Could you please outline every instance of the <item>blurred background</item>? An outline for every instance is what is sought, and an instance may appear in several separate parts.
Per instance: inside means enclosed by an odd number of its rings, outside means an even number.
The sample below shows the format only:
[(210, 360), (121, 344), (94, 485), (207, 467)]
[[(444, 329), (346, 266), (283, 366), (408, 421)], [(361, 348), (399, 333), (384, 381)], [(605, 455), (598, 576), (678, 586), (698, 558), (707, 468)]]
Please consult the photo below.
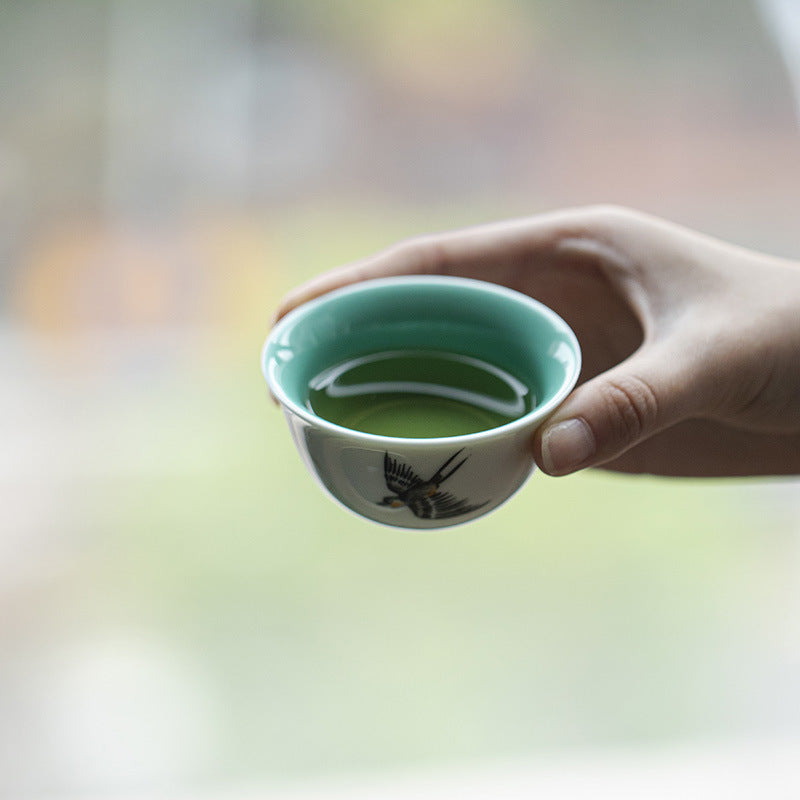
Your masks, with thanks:
[(337, 781), (563, 758), (705, 746), (793, 747), (800, 736), (800, 486), (797, 481), (686, 481), (588, 474), (556, 480), (538, 474), (512, 502), (484, 520), (434, 536), (383, 529), (349, 515), (322, 495), (302, 466), (259, 373), (260, 348), (277, 301), (293, 284), (406, 236), (598, 201), (628, 204), (777, 256), (800, 257), (800, 166), (798, 5), (791, 0), (678, 0), (668, 3), (577, 0), (292, 0), (1, 0), (0, 22), (0, 797), (230, 796), (246, 787), (337, 786)]

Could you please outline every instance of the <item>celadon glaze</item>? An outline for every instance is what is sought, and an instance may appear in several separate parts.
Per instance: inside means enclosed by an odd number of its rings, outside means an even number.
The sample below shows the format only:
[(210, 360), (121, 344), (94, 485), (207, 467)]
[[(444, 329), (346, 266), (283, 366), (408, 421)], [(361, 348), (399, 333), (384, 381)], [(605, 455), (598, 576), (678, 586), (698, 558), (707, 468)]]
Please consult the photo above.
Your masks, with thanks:
[[(460, 278), (417, 276), (371, 280), (341, 289), (311, 301), (288, 314), (274, 327), (263, 349), (262, 366), (271, 392), (281, 403), (295, 444), (308, 469), (334, 499), (355, 513), (379, 523), (406, 528), (430, 529), (467, 522), (493, 510), (516, 492), (534, 470), (530, 435), (575, 386), (580, 368), (580, 350), (573, 332), (553, 311), (525, 295), (488, 283)], [(328, 367), (350, 358), (386, 350), (404, 349), (447, 351), (477, 358), (505, 369), (531, 387), (538, 403), (529, 413), (505, 425), (466, 435), (419, 439), (379, 436), (345, 428), (316, 416), (307, 405), (308, 381)]]

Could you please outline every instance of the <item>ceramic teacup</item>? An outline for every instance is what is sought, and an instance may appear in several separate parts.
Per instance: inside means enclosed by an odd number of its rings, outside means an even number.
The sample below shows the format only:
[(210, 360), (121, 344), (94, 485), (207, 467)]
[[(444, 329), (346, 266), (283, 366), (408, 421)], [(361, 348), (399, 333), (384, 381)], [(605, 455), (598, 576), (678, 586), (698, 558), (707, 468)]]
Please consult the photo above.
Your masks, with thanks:
[[(555, 410), (576, 384), (580, 369), (580, 349), (574, 333), (554, 311), (525, 295), (490, 283), (454, 277), (418, 276), (369, 280), (340, 289), (306, 303), (282, 318), (269, 334), (262, 353), (262, 368), (271, 392), (281, 404), (295, 445), (309, 470), (335, 500), (362, 517), (391, 526), (428, 530), (463, 523), (489, 513), (516, 492), (534, 470), (531, 441), (534, 430)], [(409, 407), (409, 417), (427, 418), (427, 401), (441, 392), (435, 366), (444, 354), (454, 355), (469, 367), (480, 364), (492, 382), (500, 375), (505, 382), (495, 396), (477, 400), (476, 415), (502, 413), (501, 422), (468, 433), (452, 433), (445, 419), (434, 420), (422, 434), (372, 432), (321, 416), (311, 397), (320, 385), (331, 393), (331, 402), (347, 402), (350, 395), (358, 392), (362, 406), (385, 401), (386, 393), (412, 389), (420, 403)], [(359, 369), (375, 369), (374, 360), (383, 354), (412, 353), (419, 375), (403, 376), (391, 385), (342, 379), (342, 364), (368, 365)], [(456, 400), (465, 393), (455, 388)]]

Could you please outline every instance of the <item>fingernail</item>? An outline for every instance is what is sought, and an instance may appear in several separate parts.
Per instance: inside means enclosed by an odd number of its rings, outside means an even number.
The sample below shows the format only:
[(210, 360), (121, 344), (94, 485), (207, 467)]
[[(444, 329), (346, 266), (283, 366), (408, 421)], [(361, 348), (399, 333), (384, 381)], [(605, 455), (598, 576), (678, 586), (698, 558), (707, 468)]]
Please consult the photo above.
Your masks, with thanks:
[(596, 445), (593, 433), (585, 421), (581, 419), (576, 418), (555, 424), (544, 431), (542, 438), (542, 453), (543, 467), (546, 472), (554, 474), (561, 474), (569, 472), (577, 468), (594, 454)]

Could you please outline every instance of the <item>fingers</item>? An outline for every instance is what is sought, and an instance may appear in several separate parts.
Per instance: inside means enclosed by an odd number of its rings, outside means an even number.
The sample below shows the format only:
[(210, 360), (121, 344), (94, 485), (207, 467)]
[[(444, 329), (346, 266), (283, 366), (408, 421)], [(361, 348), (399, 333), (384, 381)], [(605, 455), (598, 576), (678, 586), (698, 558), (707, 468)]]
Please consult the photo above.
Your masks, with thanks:
[(592, 238), (599, 232), (619, 225), (622, 219), (634, 219), (637, 214), (619, 209), (598, 207), (560, 211), (433, 235), (417, 237), (393, 246), (367, 259), (329, 271), (311, 280), (289, 293), (281, 303), (274, 316), (273, 323), (294, 308), (318, 296), (350, 284), (370, 279), (409, 274), (443, 274), (487, 280), (522, 290), (533, 269), (551, 264), (565, 255), (558, 252), (559, 243), (567, 239)]
[(535, 436), (534, 452), (537, 463), (547, 473), (554, 476), (565, 475), (587, 467), (597, 466), (621, 457), (629, 450), (660, 431), (688, 417), (701, 415), (704, 408), (711, 404), (711, 399), (692, 374), (692, 367), (677, 356), (679, 348), (670, 345), (660, 346), (651, 345), (645, 347), (617, 367), (594, 378), (575, 390)]
[(524, 291), (533, 274), (541, 269), (570, 262), (574, 265), (601, 267), (612, 279), (625, 283), (630, 275), (632, 264), (643, 258), (652, 260), (658, 244), (676, 237), (687, 237), (687, 230), (637, 211), (613, 206), (594, 206), (563, 210), (444, 233), (413, 238), (385, 250), (372, 257), (322, 274), (288, 294), (274, 315), (273, 323), (299, 305), (327, 292), (359, 281), (405, 274), (445, 274), (487, 280)]
[(366, 259), (328, 271), (314, 278), (290, 292), (281, 303), (273, 319), (274, 323), (291, 310), (312, 299), (345, 286), (367, 280), (402, 275), (437, 274), (460, 274), (466, 277), (470, 271), (468, 256), (474, 256), (477, 251), (485, 253), (487, 242), (482, 248), (478, 228), (461, 233), (450, 233), (412, 239), (402, 242)]
[(420, 240), (395, 246), (367, 259), (323, 273), (288, 293), (280, 304), (273, 317), (273, 324), (295, 308), (312, 299), (345, 286), (362, 281), (378, 278), (404, 274), (417, 274), (436, 273), (439, 267), (434, 253), (427, 251)]

